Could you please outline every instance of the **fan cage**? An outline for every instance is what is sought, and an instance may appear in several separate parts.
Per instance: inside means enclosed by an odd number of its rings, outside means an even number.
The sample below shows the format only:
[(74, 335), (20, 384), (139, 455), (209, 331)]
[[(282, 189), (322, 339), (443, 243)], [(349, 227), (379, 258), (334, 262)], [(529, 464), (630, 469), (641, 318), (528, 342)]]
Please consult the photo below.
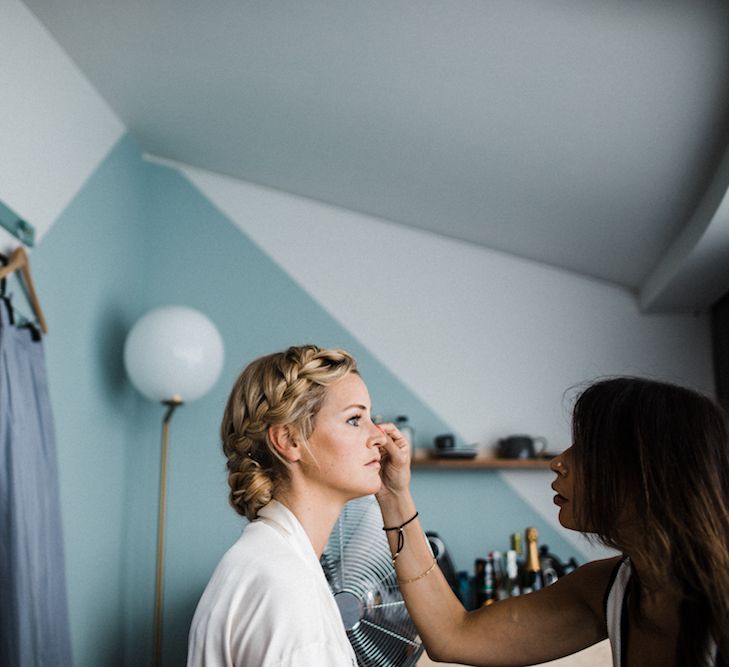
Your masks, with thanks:
[(338, 604), (349, 640), (353, 648), (360, 667), (408, 667), (415, 665), (423, 650), (422, 642), (408, 613), (399, 589), (388, 543), (382, 527), (382, 519), (376, 499), (372, 495), (348, 502), (343, 509), (321, 557), (321, 564), (333, 595)]

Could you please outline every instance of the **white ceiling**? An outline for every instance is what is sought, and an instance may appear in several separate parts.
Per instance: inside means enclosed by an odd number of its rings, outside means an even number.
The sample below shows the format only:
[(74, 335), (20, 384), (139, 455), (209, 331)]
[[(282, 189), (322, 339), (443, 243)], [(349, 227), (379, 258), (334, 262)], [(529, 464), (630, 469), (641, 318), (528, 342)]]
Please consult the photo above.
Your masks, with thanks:
[(668, 308), (702, 308), (729, 289), (729, 248), (713, 255), (712, 289), (671, 301), (664, 292), (691, 261), (694, 246), (725, 221), (717, 216), (729, 183), (729, 169), (723, 168), (729, 135), (729, 3), (696, 0), (640, 2), (624, 0), (360, 1), (354, 2), (279, 1), (85, 0), (24, 0), (149, 153), (554, 265), (644, 292), (643, 305), (649, 309), (655, 292)]

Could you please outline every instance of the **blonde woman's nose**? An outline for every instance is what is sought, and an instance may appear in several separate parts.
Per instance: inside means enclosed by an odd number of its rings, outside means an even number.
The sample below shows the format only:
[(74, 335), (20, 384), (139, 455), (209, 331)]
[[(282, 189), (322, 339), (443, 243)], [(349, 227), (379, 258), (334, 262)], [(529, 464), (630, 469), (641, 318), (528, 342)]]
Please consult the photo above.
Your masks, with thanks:
[(368, 446), (383, 446), (386, 442), (386, 435), (378, 425), (373, 422), (370, 422), (370, 432), (368, 442)]

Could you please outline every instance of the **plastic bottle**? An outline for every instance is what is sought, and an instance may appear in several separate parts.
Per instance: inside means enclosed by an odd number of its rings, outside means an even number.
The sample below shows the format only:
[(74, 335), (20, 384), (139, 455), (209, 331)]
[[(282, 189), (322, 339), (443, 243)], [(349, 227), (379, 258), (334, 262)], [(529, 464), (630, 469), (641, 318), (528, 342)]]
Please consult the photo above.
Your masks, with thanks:
[(508, 588), (508, 593), (509, 597), (514, 597), (521, 594), (521, 590), (520, 586), (517, 556), (517, 552), (514, 550), (509, 550), (507, 553), (507, 564), (506, 568), (507, 572)]

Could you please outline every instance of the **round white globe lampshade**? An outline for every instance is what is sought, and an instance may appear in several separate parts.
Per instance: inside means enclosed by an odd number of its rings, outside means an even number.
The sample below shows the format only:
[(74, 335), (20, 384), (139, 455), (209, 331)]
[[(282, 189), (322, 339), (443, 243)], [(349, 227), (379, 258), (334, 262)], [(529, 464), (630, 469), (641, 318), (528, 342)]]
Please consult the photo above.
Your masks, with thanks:
[(222, 339), (216, 327), (205, 315), (194, 309), (182, 306), (168, 306), (152, 310), (137, 321), (127, 336), (124, 349), (124, 361), (127, 372), (134, 386), (150, 400), (162, 401), (176, 398), (188, 403), (206, 394), (217, 380), (222, 369), (224, 356)]

